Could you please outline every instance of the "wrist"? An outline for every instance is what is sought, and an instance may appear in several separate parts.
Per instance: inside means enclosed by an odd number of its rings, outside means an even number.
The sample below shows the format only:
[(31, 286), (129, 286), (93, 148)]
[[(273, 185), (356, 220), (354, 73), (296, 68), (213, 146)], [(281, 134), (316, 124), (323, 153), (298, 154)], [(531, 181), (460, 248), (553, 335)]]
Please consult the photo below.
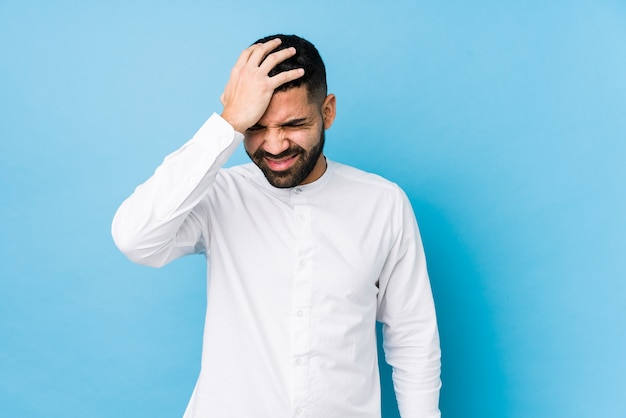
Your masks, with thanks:
[(232, 126), (234, 130), (238, 132), (243, 133), (250, 127), (240, 121), (238, 121), (233, 115), (229, 114), (229, 112), (225, 110), (219, 115), (228, 123)]

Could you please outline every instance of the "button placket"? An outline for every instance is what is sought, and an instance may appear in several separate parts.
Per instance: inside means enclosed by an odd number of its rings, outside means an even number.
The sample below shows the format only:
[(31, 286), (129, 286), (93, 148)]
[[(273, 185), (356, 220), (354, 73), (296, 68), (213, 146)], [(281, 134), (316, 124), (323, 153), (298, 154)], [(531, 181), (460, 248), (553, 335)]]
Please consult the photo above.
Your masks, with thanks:
[[(293, 207), (294, 212), (295, 228), (297, 239), (296, 258), (294, 262), (292, 313), (292, 365), (293, 399), (294, 412), (307, 405), (309, 394), (309, 378), (310, 326), (308, 313), (312, 289), (313, 266), (311, 258), (312, 244), (312, 229), (310, 223), (310, 210), (306, 203), (306, 194), (296, 188), (292, 195), (292, 202), (299, 201)], [(306, 416), (304, 408), (298, 416)]]

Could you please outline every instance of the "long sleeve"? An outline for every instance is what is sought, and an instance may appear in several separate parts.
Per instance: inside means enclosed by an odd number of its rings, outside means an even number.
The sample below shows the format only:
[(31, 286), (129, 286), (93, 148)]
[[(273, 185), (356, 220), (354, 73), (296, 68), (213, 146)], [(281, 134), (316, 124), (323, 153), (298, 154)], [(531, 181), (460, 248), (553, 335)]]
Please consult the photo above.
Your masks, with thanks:
[(232, 126), (216, 114), (213, 114), (190, 140), (179, 149), (166, 157), (163, 162), (146, 182), (137, 187), (132, 195), (124, 201), (115, 214), (112, 225), (112, 235), (115, 243), (124, 254), (133, 261), (141, 264), (158, 267), (184, 255), (201, 251), (205, 245), (202, 233), (202, 219), (192, 213), (205, 196), (214, 181), (218, 171), (242, 141), (243, 135), (233, 130)]
[(387, 260), (380, 279), (378, 318), (383, 324), (383, 345), (387, 362), (392, 366), (394, 387), (401, 418), (440, 418), (438, 403), (441, 384), (440, 377), (440, 348), (435, 309), (429, 280), (426, 268), (426, 261), (417, 225), (408, 198), (402, 192), (402, 203), (398, 216), (400, 227), (399, 233)]

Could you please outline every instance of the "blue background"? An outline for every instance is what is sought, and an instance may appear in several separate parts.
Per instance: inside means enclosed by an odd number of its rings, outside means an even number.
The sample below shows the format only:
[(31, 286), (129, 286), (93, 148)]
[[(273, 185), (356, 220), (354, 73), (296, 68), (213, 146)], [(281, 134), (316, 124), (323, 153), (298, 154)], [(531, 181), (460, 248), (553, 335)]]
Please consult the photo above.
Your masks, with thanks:
[[(356, 1), (194, 1), (1, 1), (0, 9), (0, 412), (7, 417), (181, 417), (198, 373), (205, 298), (203, 257), (190, 257), (159, 270), (133, 265), (116, 250), (110, 237), (110, 223), (117, 206), (172, 151), (188, 139), (213, 111), (220, 111), (219, 96), (240, 50), (262, 35), (280, 32), (301, 34), (317, 44), (327, 64), (330, 88), (338, 97), (338, 119), (327, 135), (327, 156), (375, 172), (401, 184), (411, 199), (422, 230), (439, 317), (443, 356), (442, 412), (445, 418), (542, 417), (626, 417), (626, 63), (626, 4), (618, 0), (497, 2), (425, 1), (368, 2)], [(385, 418), (397, 417), (387, 369), (383, 371)], [(241, 150), (230, 163), (247, 162)]]

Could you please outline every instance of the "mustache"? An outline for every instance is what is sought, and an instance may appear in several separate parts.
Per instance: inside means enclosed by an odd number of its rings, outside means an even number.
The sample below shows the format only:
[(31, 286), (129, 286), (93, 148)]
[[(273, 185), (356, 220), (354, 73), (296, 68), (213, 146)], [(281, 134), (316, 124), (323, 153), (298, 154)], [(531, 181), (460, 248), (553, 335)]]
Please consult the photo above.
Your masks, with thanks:
[(278, 154), (272, 154), (261, 149), (257, 150), (254, 154), (254, 157), (260, 159), (262, 158), (279, 159), (300, 154), (305, 154), (305, 150), (301, 147), (294, 144), (284, 151)]

